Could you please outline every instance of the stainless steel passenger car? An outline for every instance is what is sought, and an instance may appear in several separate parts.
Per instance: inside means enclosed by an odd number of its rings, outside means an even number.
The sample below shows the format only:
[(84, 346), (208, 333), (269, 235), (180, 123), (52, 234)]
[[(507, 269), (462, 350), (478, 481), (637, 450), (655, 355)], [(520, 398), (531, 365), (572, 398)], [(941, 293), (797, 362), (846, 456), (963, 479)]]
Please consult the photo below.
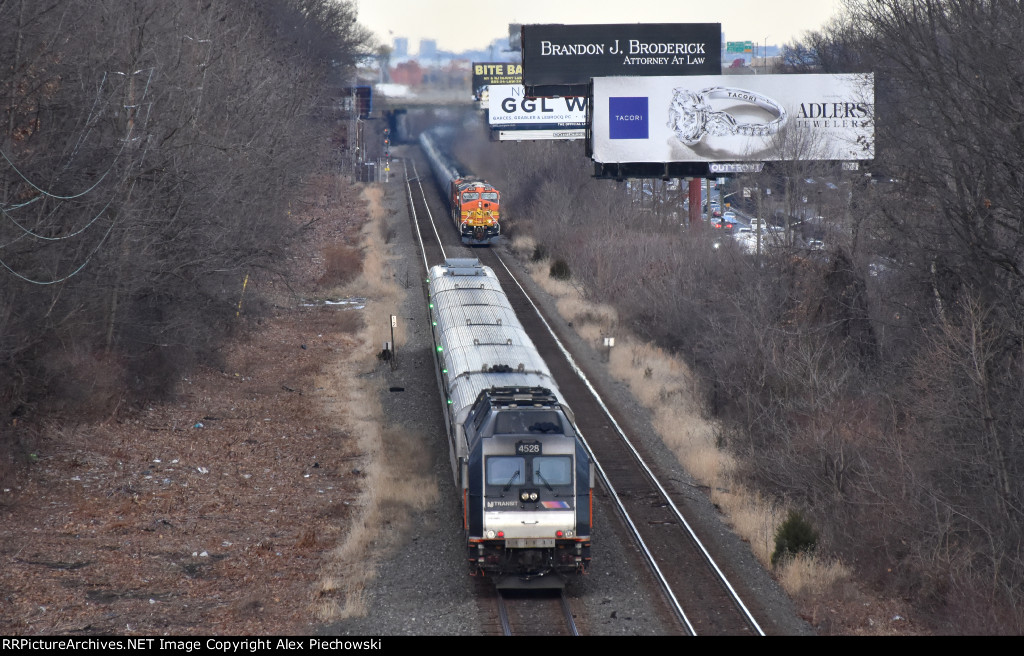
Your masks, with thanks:
[(559, 400), (559, 392), (547, 366), (515, 315), (492, 270), (473, 258), (449, 259), (430, 270), (428, 289), (438, 375), (445, 404), (451, 462), (457, 488), (461, 491), (470, 573), (496, 577), (499, 587), (549, 587), (562, 585), (566, 576), (584, 572), (590, 563), (593, 469), (588, 452), (576, 430), (571, 410)]

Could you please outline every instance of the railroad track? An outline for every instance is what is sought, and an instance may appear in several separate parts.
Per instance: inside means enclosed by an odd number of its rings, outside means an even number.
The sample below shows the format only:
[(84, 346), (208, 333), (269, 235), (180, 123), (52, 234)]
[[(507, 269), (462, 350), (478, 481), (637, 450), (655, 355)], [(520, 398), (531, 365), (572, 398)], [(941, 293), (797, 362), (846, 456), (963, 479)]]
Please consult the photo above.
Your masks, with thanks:
[(578, 636), (579, 634), (567, 597), (561, 589), (553, 590), (500, 590), (496, 596), (499, 617), (503, 635), (558, 636)]
[[(685, 495), (664, 482), (671, 478), (643, 448), (622, 412), (605, 402), (596, 382), (598, 377), (590, 374), (567, 349), (568, 335), (559, 335), (500, 257), (499, 248), (467, 249), (456, 242), (455, 231), (442, 210), (430, 210), (431, 204), (440, 205), (433, 180), (419, 175), (429, 175), (429, 168), (413, 159), (405, 161), (412, 218), (421, 241), (425, 267), (449, 257), (476, 257), (495, 271), (518, 317), (557, 381), (565, 401), (575, 412), (577, 425), (597, 463), (600, 478), (609, 502), (614, 506), (661, 587), (667, 603), (677, 616), (682, 631), (692, 635), (762, 635), (766, 634), (729, 579), (684, 516)], [(595, 529), (595, 541), (600, 541), (601, 529)]]

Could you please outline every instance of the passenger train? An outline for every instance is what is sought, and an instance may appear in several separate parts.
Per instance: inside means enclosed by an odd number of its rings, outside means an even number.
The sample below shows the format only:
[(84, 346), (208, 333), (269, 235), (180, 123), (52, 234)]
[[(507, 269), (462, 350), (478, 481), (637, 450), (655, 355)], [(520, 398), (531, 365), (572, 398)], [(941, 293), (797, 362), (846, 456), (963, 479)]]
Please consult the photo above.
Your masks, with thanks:
[(563, 402), (549, 370), (517, 318), (493, 271), (474, 258), (451, 258), (429, 270), (428, 291), (438, 376), (445, 406), (451, 464), (457, 488), (461, 493), (470, 574), (494, 577), (499, 587), (561, 587), (569, 576), (584, 573), (590, 564), (594, 467), (588, 451), (576, 429), (571, 409)]
[(487, 245), (499, 243), (501, 229), (500, 202), (500, 192), (492, 185), (480, 178), (460, 173), (455, 163), (441, 151), (431, 133), (425, 132), (420, 135), (421, 146), (429, 161), (435, 176), (446, 197), (450, 213), (450, 217), (460, 234), (462, 243), (466, 245)]

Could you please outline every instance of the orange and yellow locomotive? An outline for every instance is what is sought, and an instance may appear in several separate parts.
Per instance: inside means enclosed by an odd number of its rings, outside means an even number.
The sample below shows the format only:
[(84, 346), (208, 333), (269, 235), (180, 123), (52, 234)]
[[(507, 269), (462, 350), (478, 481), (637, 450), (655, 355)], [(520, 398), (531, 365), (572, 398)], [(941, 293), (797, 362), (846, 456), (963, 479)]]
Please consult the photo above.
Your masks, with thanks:
[(451, 181), (449, 201), (452, 219), (460, 233), (463, 244), (490, 244), (498, 242), (500, 235), (500, 192), (484, 180), (477, 178), (459, 178)]
[(495, 187), (478, 177), (460, 173), (456, 163), (435, 144), (435, 136), (439, 131), (435, 130), (420, 134), (420, 143), (435, 175), (442, 193), (446, 194), (450, 209), (450, 217), (459, 232), (463, 245), (487, 245), (499, 243), (501, 230), (500, 194)]

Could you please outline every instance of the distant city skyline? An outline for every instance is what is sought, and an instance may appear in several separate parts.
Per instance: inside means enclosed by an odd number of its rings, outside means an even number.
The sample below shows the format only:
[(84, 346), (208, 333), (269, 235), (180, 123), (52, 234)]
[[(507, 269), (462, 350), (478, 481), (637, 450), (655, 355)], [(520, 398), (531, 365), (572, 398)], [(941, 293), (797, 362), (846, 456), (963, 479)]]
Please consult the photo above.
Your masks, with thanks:
[(702, 0), (650, 0), (643, 4), (627, 4), (619, 0), (519, 0), (508, 4), (486, 3), (484, 11), (468, 10), (465, 1), (457, 0), (356, 0), (359, 22), (370, 30), (381, 44), (392, 46), (395, 38), (406, 38), (409, 55), (418, 53), (421, 40), (433, 40), (438, 50), (453, 52), (487, 49), (494, 39), (507, 39), (509, 23), (558, 23), (575, 24), (598, 23), (721, 23), (724, 38), (729, 41), (751, 41), (765, 45), (781, 45), (799, 38), (806, 31), (820, 29), (836, 14), (843, 0), (733, 0), (713, 6)]

